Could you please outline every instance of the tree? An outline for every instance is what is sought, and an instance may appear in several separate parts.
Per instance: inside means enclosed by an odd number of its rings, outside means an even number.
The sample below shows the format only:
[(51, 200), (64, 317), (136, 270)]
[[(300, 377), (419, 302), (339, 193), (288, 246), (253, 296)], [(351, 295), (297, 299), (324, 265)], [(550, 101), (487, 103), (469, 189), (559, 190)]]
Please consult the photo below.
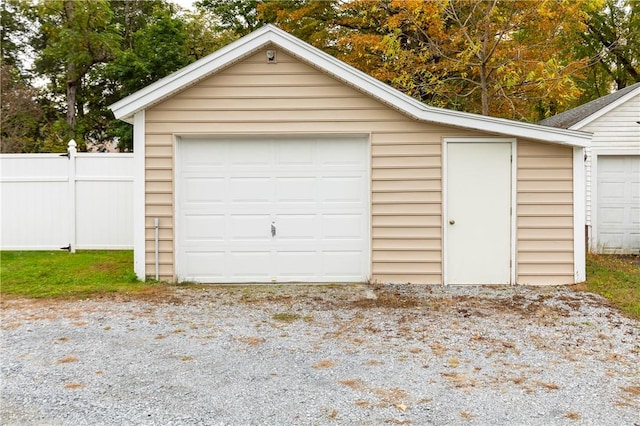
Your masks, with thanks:
[[(84, 131), (82, 119), (85, 113), (85, 102), (83, 90), (86, 85), (86, 77), (98, 66), (112, 60), (118, 54), (121, 37), (113, 21), (113, 14), (107, 0), (50, 0), (38, 3), (34, 7), (29, 3), (23, 3), (40, 29), (31, 42), (36, 50), (35, 71), (48, 77), (50, 82), (50, 92), (54, 95), (62, 95), (64, 99), (65, 120), (64, 124), (59, 122), (54, 127), (66, 127), (64, 139), (74, 138), (82, 144), (84, 140)], [(67, 142), (59, 141), (63, 145)]]
[(594, 5), (587, 1), (576, 2), (456, 0), (445, 2), (411, 1), (394, 0), (387, 4), (392, 14), (387, 22), (388, 33), (383, 39), (386, 75), (395, 86), (413, 96), (435, 105), (489, 115), (518, 119), (536, 120), (570, 103), (580, 93), (574, 78), (586, 68), (586, 61), (571, 59), (568, 48), (585, 25), (587, 13)]
[(589, 69), (586, 78), (580, 82), (585, 94), (581, 100), (585, 102), (606, 95), (613, 89), (620, 89), (640, 81), (640, 2), (631, 0), (606, 0), (598, 10), (591, 14), (587, 22), (587, 29), (583, 32), (581, 43), (577, 44), (576, 55), (592, 58), (593, 64)]
[[(122, 47), (120, 55), (106, 66), (99, 76), (101, 80), (100, 87), (107, 88), (101, 95), (105, 97), (95, 108), (103, 108), (103, 116), (112, 117), (106, 106), (170, 74), (212, 52), (235, 37), (227, 32), (220, 34), (219, 29), (213, 26), (209, 17), (202, 13), (178, 15), (173, 5), (165, 2), (157, 2), (152, 8), (146, 10), (144, 23), (130, 29), (125, 37), (126, 45)], [(112, 121), (101, 139), (117, 139), (121, 150), (132, 150), (133, 138), (131, 126), (123, 122)], [(149, 7), (141, 1), (141, 6)]]
[(201, 0), (195, 3), (197, 8), (209, 11), (214, 16), (221, 31), (230, 31), (234, 33), (238, 36), (243, 36), (257, 29), (265, 23), (259, 18), (257, 8), (259, 0)]
[(38, 142), (40, 122), (44, 115), (42, 109), (36, 100), (39, 94), (35, 89), (30, 86), (20, 74), (14, 65), (3, 63), (0, 67), (0, 93), (2, 93), (2, 101), (0, 105), (0, 152), (6, 153), (11, 152), (38, 152), (42, 149)]

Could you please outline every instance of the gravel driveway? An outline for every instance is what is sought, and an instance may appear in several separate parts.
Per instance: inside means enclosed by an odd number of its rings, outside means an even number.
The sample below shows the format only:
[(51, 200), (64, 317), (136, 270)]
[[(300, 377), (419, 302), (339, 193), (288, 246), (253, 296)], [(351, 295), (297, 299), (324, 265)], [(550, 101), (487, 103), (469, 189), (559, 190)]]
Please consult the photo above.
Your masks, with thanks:
[(334, 425), (423, 424), (514, 425), (640, 425), (640, 322), (624, 317), (598, 296), (565, 288), (382, 286), (345, 285), (336, 286), (179, 287), (133, 298), (119, 297), (72, 302), (11, 299), (2, 301), (1, 394), (1, 424), (122, 425), (133, 424)]

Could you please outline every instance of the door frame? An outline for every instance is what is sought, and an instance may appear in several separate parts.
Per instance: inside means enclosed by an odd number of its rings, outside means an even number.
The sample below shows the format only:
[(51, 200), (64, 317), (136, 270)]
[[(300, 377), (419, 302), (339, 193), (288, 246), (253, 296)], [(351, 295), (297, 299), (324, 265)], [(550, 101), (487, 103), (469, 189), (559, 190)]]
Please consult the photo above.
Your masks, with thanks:
[(447, 224), (448, 212), (448, 145), (454, 143), (507, 143), (511, 144), (511, 190), (510, 196), (511, 200), (510, 247), (510, 285), (516, 285), (516, 219), (517, 211), (516, 207), (517, 185), (517, 139), (513, 138), (490, 138), (482, 137), (478, 138), (462, 137), (454, 137), (450, 138), (443, 138), (442, 153), (442, 258), (442, 281), (445, 286), (449, 285), (447, 253), (448, 251), (448, 228)]

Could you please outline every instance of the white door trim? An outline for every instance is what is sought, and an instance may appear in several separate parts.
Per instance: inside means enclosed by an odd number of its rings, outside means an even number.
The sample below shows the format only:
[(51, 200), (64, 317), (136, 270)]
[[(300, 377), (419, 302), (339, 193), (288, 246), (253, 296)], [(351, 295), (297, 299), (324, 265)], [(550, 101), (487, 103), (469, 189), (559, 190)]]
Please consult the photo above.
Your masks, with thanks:
[(442, 233), (443, 237), (442, 246), (442, 263), (443, 285), (450, 285), (447, 271), (448, 265), (447, 257), (448, 231), (447, 221), (448, 215), (448, 155), (448, 145), (451, 143), (511, 143), (511, 219), (510, 228), (511, 232), (510, 251), (511, 256), (510, 263), (510, 285), (516, 284), (516, 205), (517, 183), (517, 139), (513, 138), (464, 138), (443, 138), (442, 155)]

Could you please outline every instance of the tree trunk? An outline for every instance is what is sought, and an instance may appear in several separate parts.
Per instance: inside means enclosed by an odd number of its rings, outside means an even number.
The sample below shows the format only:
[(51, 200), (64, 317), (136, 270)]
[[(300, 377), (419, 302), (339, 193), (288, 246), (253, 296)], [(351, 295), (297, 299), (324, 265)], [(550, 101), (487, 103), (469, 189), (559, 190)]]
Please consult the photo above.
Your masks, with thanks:
[(69, 63), (67, 66), (67, 79), (66, 86), (67, 108), (66, 120), (70, 128), (72, 133), (75, 133), (76, 121), (77, 113), (76, 109), (77, 101), (77, 94), (78, 82), (76, 78), (75, 79), (76, 69), (75, 64)]
[[(75, 138), (76, 122), (77, 110), (76, 112), (77, 96), (77, 91), (79, 82), (77, 74), (76, 64), (71, 60), (68, 61), (66, 73), (66, 92), (67, 108), (66, 119), (70, 134), (69, 138)], [(73, 22), (74, 12), (74, 0), (66, 0), (64, 6), (67, 22)]]

